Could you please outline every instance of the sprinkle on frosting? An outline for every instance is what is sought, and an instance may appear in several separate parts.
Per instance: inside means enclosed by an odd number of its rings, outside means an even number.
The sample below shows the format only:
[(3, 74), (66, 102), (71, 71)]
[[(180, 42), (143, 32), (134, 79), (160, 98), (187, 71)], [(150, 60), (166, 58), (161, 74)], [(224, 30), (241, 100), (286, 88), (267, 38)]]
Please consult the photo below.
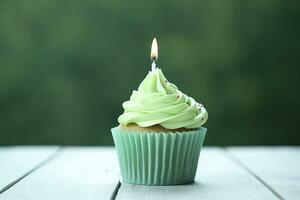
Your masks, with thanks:
[(176, 129), (183, 128), (192, 129), (201, 127), (207, 120), (208, 114), (205, 108), (191, 97), (189, 97), (183, 93), (173, 84), (168, 82), (160, 69), (156, 68), (154, 71), (150, 71), (149, 73), (139, 86), (138, 91), (134, 90), (130, 98), (130, 100), (123, 103), (124, 112), (118, 119), (119, 123), (123, 125), (136, 124), (141, 127), (148, 127), (156, 125), (159, 125), (167, 129)]

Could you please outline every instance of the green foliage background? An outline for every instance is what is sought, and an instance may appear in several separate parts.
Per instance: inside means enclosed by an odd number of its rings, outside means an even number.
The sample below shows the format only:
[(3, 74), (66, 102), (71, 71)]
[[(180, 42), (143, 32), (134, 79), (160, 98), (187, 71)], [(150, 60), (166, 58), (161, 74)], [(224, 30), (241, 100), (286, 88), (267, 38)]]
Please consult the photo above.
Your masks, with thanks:
[(109, 129), (117, 125), (117, 118), (122, 112), (121, 103), (129, 98), (133, 89), (136, 89), (150, 68), (149, 54), (153, 35), (159, 39), (159, 65), (163, 70), (168, 79), (178, 85), (180, 89), (205, 105), (209, 113), (208, 132), (205, 144), (211, 145), (300, 144), (298, 125), (300, 106), (299, 86), (300, 82), (300, 19), (299, 4), (294, 1), (268, 0), (240, 1), (236, 0), (220, 1), (176, 0), (172, 1), (96, 0), (25, 0), (1, 0), (0, 5), (0, 145), (25, 144), (107, 145), (113, 144)]

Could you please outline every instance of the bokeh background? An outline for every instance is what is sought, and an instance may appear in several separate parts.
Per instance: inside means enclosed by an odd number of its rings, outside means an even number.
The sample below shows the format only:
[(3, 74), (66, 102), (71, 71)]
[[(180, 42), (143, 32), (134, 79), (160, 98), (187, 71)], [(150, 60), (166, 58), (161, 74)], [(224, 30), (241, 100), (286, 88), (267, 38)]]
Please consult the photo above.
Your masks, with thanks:
[(300, 9), (298, 1), (268, 0), (240, 1), (236, 0), (221, 1), (213, 0), (209, 1), (187, 0), (162, 1), (80, 0), (1, 0), (0, 5), (0, 145), (31, 144), (96, 145), (113, 145), (110, 129), (117, 125), (117, 118), (122, 112), (121, 103), (129, 98), (133, 89), (136, 89), (150, 68), (149, 54), (152, 38), (156, 35), (159, 45), (159, 65), (169, 80), (177, 85), (183, 91), (205, 105), (209, 113), (209, 119), (206, 125), (208, 132), (205, 145), (243, 145), (300, 144), (299, 126), (300, 98), (299, 90), (300, 82)]

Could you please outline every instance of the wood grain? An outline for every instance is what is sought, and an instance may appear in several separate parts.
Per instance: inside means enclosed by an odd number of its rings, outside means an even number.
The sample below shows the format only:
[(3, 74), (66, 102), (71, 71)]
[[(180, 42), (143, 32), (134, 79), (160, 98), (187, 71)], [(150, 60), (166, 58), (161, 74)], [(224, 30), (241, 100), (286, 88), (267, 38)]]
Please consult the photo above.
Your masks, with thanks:
[[(0, 147), (0, 186), (4, 187), (8, 184), (13, 182), (27, 173), (25, 177), (0, 195), (0, 200), (31, 199), (35, 200), (46, 199), (109, 199), (115, 195), (117, 199), (141, 199), (145, 200), (152, 199), (158, 200), (163, 199), (275, 199), (299, 199), (300, 193), (300, 147), (244, 147), (226, 148), (226, 152), (223, 148), (204, 148), (201, 153), (196, 180), (193, 184), (178, 186), (168, 186), (154, 187), (122, 184), (118, 192), (119, 169), (116, 154), (114, 148), (98, 147), (70, 147), (62, 149), (53, 159), (48, 160), (58, 147)], [(34, 170), (32, 170), (47, 160), (45, 164)]]
[(78, 148), (67, 148), (62, 151), (61, 154), (28, 176), (13, 187), (0, 195), (0, 199), (11, 200), (19, 199), (26, 200), (51, 200), (70, 199), (74, 200), (78, 199), (82, 200), (95, 199), (110, 199), (119, 181), (119, 176), (117, 160), (115, 151), (111, 148), (96, 148), (88, 147)]
[(236, 158), (246, 167), (251, 171), (258, 176), (284, 199), (299, 200), (300, 198), (300, 147), (264, 147), (248, 148), (242, 147), (244, 148), (229, 148), (229, 152)]
[(16, 182), (21, 178), (27, 174), (36, 167), (44, 161), (56, 151), (58, 147), (53, 146), (45, 147), (47, 146), (41, 147), (24, 147), (20, 146), (16, 147), (12, 146), (13, 147), (1, 147), (0, 150), (0, 193), (6, 190), (10, 186)]

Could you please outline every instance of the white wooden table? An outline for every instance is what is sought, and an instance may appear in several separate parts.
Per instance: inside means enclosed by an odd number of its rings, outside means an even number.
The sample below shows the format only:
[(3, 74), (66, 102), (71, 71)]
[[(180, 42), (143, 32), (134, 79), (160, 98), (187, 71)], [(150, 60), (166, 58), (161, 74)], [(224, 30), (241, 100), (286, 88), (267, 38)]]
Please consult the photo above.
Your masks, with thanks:
[(116, 153), (113, 147), (67, 147), (45, 146), (14, 146), (10, 147), (0, 147), (0, 200), (52, 200), (69, 199), (73, 200), (106, 199), (141, 199), (145, 200), (186, 199), (272, 199), (300, 199), (300, 147), (289, 147), (285, 146), (275, 147), (204, 147), (201, 153), (195, 183), (181, 186), (144, 186), (124, 184), (119, 181), (119, 171)]

